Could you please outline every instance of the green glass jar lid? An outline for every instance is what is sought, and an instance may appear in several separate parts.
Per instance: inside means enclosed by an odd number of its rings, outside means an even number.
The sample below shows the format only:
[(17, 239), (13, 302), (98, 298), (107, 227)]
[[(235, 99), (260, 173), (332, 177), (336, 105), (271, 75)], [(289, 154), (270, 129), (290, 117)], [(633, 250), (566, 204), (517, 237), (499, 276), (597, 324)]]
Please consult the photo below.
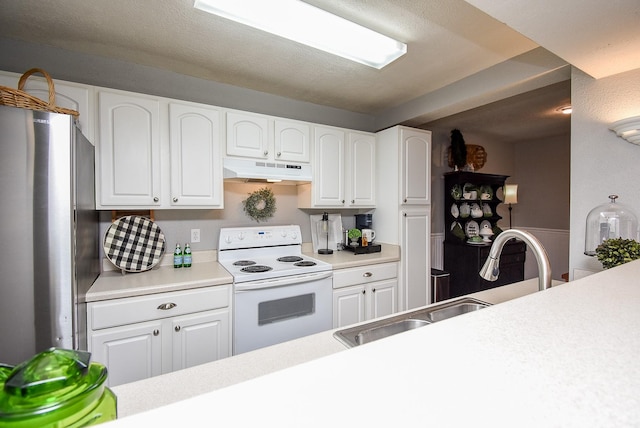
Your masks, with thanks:
[(0, 391), (0, 418), (21, 419), (35, 415), (41, 415), (48, 412), (61, 411), (68, 406), (77, 406), (79, 401), (94, 400), (96, 394), (102, 394), (103, 385), (107, 377), (107, 370), (103, 365), (96, 363), (90, 363), (90, 352), (52, 348), (38, 354), (13, 368), (4, 382), (4, 386)]

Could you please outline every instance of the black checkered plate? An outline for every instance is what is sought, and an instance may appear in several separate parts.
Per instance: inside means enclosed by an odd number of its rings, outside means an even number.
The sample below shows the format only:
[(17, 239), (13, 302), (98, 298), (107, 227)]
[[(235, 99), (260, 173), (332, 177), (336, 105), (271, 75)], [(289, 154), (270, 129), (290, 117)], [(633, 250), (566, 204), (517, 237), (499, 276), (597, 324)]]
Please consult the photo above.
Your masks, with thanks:
[(158, 226), (148, 218), (133, 215), (119, 218), (111, 224), (105, 234), (103, 247), (106, 257), (118, 268), (128, 272), (142, 272), (150, 269), (159, 263), (165, 250), (165, 240), (164, 235)]

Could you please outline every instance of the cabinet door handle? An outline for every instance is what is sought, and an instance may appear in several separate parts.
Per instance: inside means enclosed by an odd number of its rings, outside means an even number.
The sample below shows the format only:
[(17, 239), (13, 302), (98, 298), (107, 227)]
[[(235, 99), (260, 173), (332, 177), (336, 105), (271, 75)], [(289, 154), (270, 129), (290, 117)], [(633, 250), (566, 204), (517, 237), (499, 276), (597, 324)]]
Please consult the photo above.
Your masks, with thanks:
[(176, 325), (174, 329), (177, 333), (178, 332), (181, 330), (181, 327), (178, 325)]
[(406, 217), (407, 215), (407, 213), (403, 213), (403, 216)]
[(159, 331), (158, 329), (154, 329), (153, 331), (153, 335), (156, 336), (158, 336), (160, 332)]
[(154, 197), (153, 200), (154, 202), (158, 202), (159, 200), (159, 198), (158, 197)]
[(362, 290), (362, 294), (366, 294), (366, 290)]
[(265, 157), (269, 155), (268, 154), (269, 152), (265, 150), (263, 154), (264, 154)]
[(355, 202), (355, 200), (352, 199), (351, 202), (353, 205)]
[(277, 157), (281, 157), (281, 152), (277, 152)]
[(406, 203), (407, 203), (407, 198), (405, 198), (403, 202)]
[(373, 276), (374, 275), (370, 272), (365, 272), (364, 274), (363, 272), (363, 277), (368, 278)]
[(375, 287), (374, 289), (373, 287), (372, 292), (374, 292), (375, 294), (376, 290)]
[(157, 309), (162, 310), (169, 310), (176, 307), (177, 305), (177, 304), (170, 302), (168, 303), (164, 303), (158, 306)]
[(345, 200), (342, 200), (341, 203), (344, 204), (345, 202)]
[(178, 198), (174, 197), (173, 200), (174, 204), (176, 202), (178, 202)]

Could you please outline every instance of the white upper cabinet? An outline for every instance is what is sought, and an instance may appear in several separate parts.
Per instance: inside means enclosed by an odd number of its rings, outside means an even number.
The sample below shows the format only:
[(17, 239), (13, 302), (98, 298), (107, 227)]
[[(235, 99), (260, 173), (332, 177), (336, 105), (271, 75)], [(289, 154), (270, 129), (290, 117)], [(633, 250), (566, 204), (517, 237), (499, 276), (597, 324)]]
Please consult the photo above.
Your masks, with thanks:
[(172, 102), (169, 106), (169, 136), (171, 172), (171, 192), (170, 205), (175, 206), (200, 206), (223, 207), (222, 163), (220, 154), (222, 134), (220, 123), (221, 114), (218, 109)]
[(401, 171), (402, 175), (401, 190), (401, 204), (406, 205), (421, 205), (430, 204), (430, 188), (431, 190), (430, 178), (431, 134), (425, 131), (408, 129), (409, 128), (400, 128), (401, 152)]
[(159, 207), (163, 202), (162, 197), (161, 174), (160, 103), (158, 99), (141, 95), (115, 92), (102, 91), (98, 94), (99, 102), (99, 140), (97, 153), (97, 207)]
[(375, 193), (376, 146), (376, 142), (375, 135), (366, 133), (354, 132), (348, 132), (347, 154), (348, 166), (346, 169), (347, 185), (347, 205), (351, 207), (374, 207), (376, 202)]
[(306, 123), (275, 118), (267, 116), (236, 111), (229, 111), (226, 118), (227, 136), (226, 141), (227, 155), (275, 161), (284, 161), (304, 163), (308, 163), (310, 159), (310, 125)]
[(117, 91), (102, 91), (98, 93), (99, 117), (99, 138), (97, 156), (98, 171), (96, 179), (98, 209), (110, 209), (223, 208), (223, 191), (221, 149), (222, 133), (220, 110), (209, 106)]
[(249, 114), (250, 113), (234, 112), (227, 112), (226, 130), (227, 152), (228, 155), (261, 159), (268, 159), (270, 154), (271, 141), (269, 137), (269, 121), (266, 116)]
[(275, 160), (288, 161), (307, 163), (310, 161), (310, 125), (306, 123), (286, 120), (282, 119), (274, 119), (274, 138)]
[(371, 134), (330, 127), (315, 126), (313, 142), (313, 183), (298, 186), (298, 207), (303, 208), (375, 208), (375, 194), (376, 142), (375, 135)]

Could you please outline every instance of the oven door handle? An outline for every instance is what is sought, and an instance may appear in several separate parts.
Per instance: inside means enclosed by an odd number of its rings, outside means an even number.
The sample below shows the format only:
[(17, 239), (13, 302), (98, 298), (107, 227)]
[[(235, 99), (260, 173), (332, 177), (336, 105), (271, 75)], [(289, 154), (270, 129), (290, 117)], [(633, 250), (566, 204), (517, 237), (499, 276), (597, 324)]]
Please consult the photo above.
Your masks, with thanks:
[(272, 288), (305, 283), (324, 279), (332, 277), (333, 273), (332, 271), (325, 272), (313, 273), (302, 275), (297, 275), (261, 281), (254, 281), (243, 283), (238, 283), (234, 284), (235, 292)]

